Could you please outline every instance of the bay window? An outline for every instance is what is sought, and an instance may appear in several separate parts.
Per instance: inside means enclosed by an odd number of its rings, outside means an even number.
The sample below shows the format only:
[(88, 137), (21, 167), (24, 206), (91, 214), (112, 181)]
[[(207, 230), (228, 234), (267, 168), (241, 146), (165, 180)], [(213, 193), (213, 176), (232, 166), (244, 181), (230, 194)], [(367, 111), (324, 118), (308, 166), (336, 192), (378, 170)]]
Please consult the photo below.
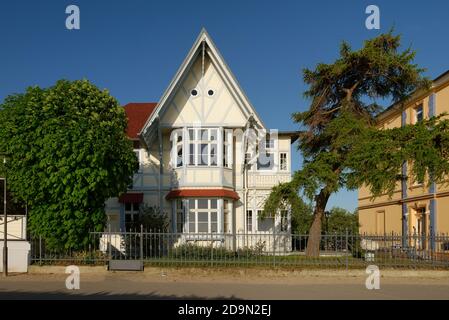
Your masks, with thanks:
[(173, 166), (176, 168), (182, 167), (185, 163), (189, 166), (208, 166), (215, 167), (219, 166), (232, 167), (232, 146), (233, 132), (231, 129), (211, 128), (187, 128), (186, 130), (178, 129), (173, 131), (172, 140), (172, 152)]

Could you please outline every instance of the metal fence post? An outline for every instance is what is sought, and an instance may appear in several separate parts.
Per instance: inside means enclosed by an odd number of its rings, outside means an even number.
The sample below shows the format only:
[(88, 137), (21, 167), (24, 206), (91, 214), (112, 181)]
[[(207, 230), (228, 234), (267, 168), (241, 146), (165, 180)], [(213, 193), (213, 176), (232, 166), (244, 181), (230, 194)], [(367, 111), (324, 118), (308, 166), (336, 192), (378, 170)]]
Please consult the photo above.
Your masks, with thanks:
[(348, 230), (346, 227), (345, 231), (346, 235), (346, 270), (348, 270), (348, 262), (349, 264), (348, 257), (348, 253), (349, 255), (348, 250), (349, 246), (348, 245)]
[(140, 234), (140, 253), (141, 265), (143, 268), (143, 259), (144, 261), (143, 254), (143, 226), (141, 223)]
[(39, 237), (39, 265), (42, 265), (42, 238), (40, 234)]
[(112, 257), (112, 244), (111, 227), (109, 223), (108, 228), (108, 248), (109, 260), (109, 264)]
[(273, 237), (273, 266), (277, 265), (276, 264), (276, 247), (275, 240), (276, 242), (275, 237), (275, 229), (276, 225), (275, 223), (275, 219), (272, 220), (274, 220), (273, 225), (273, 235), (272, 233)]

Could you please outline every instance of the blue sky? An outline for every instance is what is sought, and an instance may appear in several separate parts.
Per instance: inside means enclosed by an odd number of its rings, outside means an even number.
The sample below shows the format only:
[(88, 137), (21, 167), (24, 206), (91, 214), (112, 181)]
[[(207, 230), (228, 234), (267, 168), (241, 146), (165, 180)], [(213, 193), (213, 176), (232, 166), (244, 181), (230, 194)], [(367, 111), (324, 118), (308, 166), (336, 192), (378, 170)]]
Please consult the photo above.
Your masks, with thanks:
[[(290, 120), (290, 113), (307, 109), (308, 103), (301, 95), (306, 88), (302, 82), (301, 71), (304, 67), (313, 68), (318, 62), (331, 62), (337, 57), (339, 43), (345, 39), (356, 49), (366, 40), (394, 27), (396, 32), (402, 34), (404, 47), (411, 46), (417, 50), (416, 63), (427, 69), (426, 75), (433, 78), (449, 69), (449, 2), (444, 0), (412, 1), (249, 1), (196, 1), (143, 1), (139, 0), (117, 1), (81, 0), (61, 1), (17, 1), (3, 1), (0, 5), (0, 102), (9, 94), (22, 92), (29, 85), (50, 86), (60, 78), (73, 79), (87, 78), (101, 88), (106, 88), (123, 104), (130, 102), (158, 101), (203, 26), (207, 29), (253, 104), (269, 127), (284, 130), (298, 129)], [(342, 191), (332, 197), (328, 207), (339, 206), (352, 210), (357, 206), (357, 192)], [(71, 4), (79, 5), (81, 13), (81, 29), (68, 31), (65, 27), (65, 8)], [(365, 26), (365, 9), (370, 3), (379, 6), (381, 14), (381, 30), (367, 30)], [(300, 155), (296, 153), (294, 169), (300, 168)]]

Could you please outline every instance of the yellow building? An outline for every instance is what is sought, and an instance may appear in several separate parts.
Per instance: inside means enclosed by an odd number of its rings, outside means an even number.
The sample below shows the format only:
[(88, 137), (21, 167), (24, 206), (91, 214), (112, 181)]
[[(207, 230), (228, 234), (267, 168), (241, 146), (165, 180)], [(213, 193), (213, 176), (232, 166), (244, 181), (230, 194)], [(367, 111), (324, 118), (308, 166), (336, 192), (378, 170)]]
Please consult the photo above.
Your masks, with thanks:
[[(392, 197), (385, 195), (373, 200), (368, 188), (363, 187), (359, 189), (358, 197), (360, 232), (371, 234), (401, 234), (418, 235), (422, 237), (438, 234), (449, 233), (449, 186), (433, 184), (429, 187), (427, 182), (414, 181), (410, 178), (398, 184)], [(416, 123), (423, 119), (449, 111), (449, 71), (446, 72), (434, 79), (430, 90), (425, 92), (415, 92), (405, 106), (397, 105), (391, 106), (378, 116), (379, 128), (392, 128)], [(410, 169), (411, 163), (406, 163), (403, 167), (403, 173), (407, 173)], [(420, 246), (433, 246), (432, 242), (424, 241)]]

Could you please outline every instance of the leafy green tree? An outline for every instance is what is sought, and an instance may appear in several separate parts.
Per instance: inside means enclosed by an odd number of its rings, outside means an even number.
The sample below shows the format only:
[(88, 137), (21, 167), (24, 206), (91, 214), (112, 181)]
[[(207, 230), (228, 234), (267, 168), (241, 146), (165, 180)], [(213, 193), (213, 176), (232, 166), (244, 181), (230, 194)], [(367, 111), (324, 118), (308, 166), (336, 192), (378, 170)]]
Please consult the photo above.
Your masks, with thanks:
[(345, 209), (337, 207), (333, 207), (328, 213), (328, 216), (325, 220), (325, 228), (326, 232), (331, 234), (333, 233), (341, 235), (347, 231), (351, 234), (358, 234), (359, 224), (358, 219), (358, 215), (357, 211), (353, 213)]
[(404, 161), (411, 161), (415, 164), (413, 174), (423, 176), (425, 172), (435, 181), (441, 178), (447, 170), (447, 125), (442, 119), (432, 119), (416, 126), (410, 126), (388, 130), (377, 130), (376, 125), (376, 117), (382, 109), (375, 101), (379, 99), (389, 99), (398, 104), (403, 103), (416, 90), (429, 88), (429, 81), (421, 75), (423, 70), (413, 63), (415, 52), (410, 49), (400, 51), (400, 36), (395, 36), (390, 32), (365, 42), (363, 48), (353, 51), (347, 43), (341, 44), (340, 57), (332, 64), (318, 64), (315, 70), (304, 70), (304, 82), (310, 86), (304, 95), (312, 100), (309, 110), (293, 114), (293, 120), (303, 128), (299, 140), (299, 147), (304, 157), (304, 167), (295, 173), (291, 182), (276, 186), (265, 203), (265, 212), (272, 213), (277, 212), (280, 203), (291, 200), (294, 194), (302, 193), (314, 201), (314, 217), (309, 233), (306, 255), (318, 257), (323, 215), (330, 196), (342, 188), (355, 189), (364, 184), (369, 187), (374, 197), (386, 192), (391, 193), (397, 182), (405, 178), (401, 173), (401, 167)]
[(7, 154), (6, 171), (9, 187), (18, 200), (26, 202), (29, 207), (29, 227), (32, 233), (43, 237), (49, 246), (54, 248), (79, 249), (88, 243), (88, 231), (102, 231), (106, 220), (104, 205), (105, 200), (127, 190), (138, 164), (131, 145), (125, 134), (127, 124), (126, 115), (115, 99), (105, 90), (101, 91), (87, 80), (73, 81), (60, 80), (52, 87), (45, 89), (34, 87), (28, 88), (25, 93), (8, 96), (0, 106), (0, 150)]

